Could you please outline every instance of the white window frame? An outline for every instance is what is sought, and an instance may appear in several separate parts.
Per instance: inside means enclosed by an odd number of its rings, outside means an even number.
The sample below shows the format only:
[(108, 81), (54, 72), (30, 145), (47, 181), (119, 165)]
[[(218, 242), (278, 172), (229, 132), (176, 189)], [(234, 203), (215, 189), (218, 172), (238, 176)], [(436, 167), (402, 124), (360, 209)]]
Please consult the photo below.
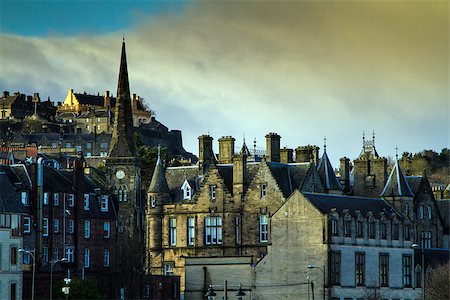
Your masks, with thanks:
[(44, 192), (43, 202), (45, 202), (42, 204), (47, 205), (49, 204), (49, 194), (48, 192)]
[(241, 222), (241, 218), (238, 214), (238, 216), (235, 216), (235, 241), (236, 245), (240, 245), (241, 244), (240, 237), (240, 230)]
[(69, 222), (69, 234), (74, 234), (74, 229), (75, 223), (73, 219), (70, 219)]
[(59, 193), (54, 193), (53, 198), (53, 205), (55, 206), (59, 206)]
[(48, 218), (43, 218), (43, 222), (42, 225), (43, 229), (42, 232), (43, 236), (49, 236), (49, 230), (48, 226), (49, 226), (48, 222)]
[(211, 200), (216, 200), (216, 185), (210, 185), (210, 196)]
[(55, 233), (59, 233), (59, 219), (56, 218), (52, 220), (52, 224), (53, 232)]
[(177, 234), (176, 222), (176, 218), (169, 218), (169, 245), (172, 246), (176, 246), (177, 238), (176, 234)]
[(206, 217), (205, 220), (205, 244), (208, 245), (221, 245), (222, 243), (222, 217), (218, 216), (213, 216), (215, 217)]
[(192, 188), (189, 184), (187, 180), (186, 179), (181, 187), (181, 188), (183, 192), (183, 200), (191, 200), (192, 198)]
[(89, 268), (90, 266), (90, 250), (89, 248), (85, 248), (84, 251), (83, 255), (84, 259), (84, 268)]
[(84, 194), (84, 200), (83, 205), (84, 203), (83, 208), (85, 210), (89, 210), (90, 199), (90, 195), (88, 194)]
[(109, 267), (110, 265), (110, 253), (109, 249), (104, 249), (103, 262), (103, 266), (105, 267)]
[(260, 183), (260, 198), (266, 198), (267, 196), (267, 185), (266, 183), (262, 183), (261, 185)]
[(73, 246), (66, 246), (65, 249), (65, 257), (69, 263), (72, 262), (74, 262), (75, 257), (75, 253), (74, 249), (75, 250)]
[(150, 205), (153, 209), (154, 208), (156, 207), (156, 197), (154, 195), (150, 195)]
[(111, 227), (111, 223), (109, 222), (104, 222), (104, 233), (103, 237), (106, 238), (110, 238)]
[(108, 210), (108, 196), (106, 195), (101, 195), (100, 207), (102, 212), (107, 212)]
[(69, 194), (69, 207), (74, 207), (75, 205), (75, 195), (73, 194)]
[(174, 274), (174, 262), (164, 262), (164, 275), (167, 276), (173, 276)]
[(31, 233), (31, 218), (29, 217), (24, 217), (23, 228), (23, 232), (26, 233)]
[(195, 217), (188, 217), (187, 220), (187, 242), (188, 246), (194, 246), (195, 244)]
[(91, 234), (91, 222), (88, 220), (84, 220), (84, 235), (83, 233), (84, 238), (90, 238)]
[(259, 229), (260, 233), (259, 235), (259, 239), (261, 243), (265, 243), (268, 242), (269, 224), (269, 219), (268, 215), (260, 215), (259, 222)]
[(28, 206), (29, 204), (29, 196), (27, 191), (21, 191), (21, 201), (23, 205)]

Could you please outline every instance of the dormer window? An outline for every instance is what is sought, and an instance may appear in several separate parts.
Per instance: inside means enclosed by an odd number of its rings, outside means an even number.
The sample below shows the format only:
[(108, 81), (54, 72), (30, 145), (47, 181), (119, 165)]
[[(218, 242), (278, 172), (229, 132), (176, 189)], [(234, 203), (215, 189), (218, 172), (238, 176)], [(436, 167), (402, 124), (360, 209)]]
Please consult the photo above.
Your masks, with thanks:
[(183, 199), (186, 200), (191, 200), (193, 191), (191, 186), (187, 180), (185, 180), (181, 188), (183, 191)]
[(260, 198), (265, 198), (267, 195), (267, 185), (268, 184), (264, 183), (260, 185)]

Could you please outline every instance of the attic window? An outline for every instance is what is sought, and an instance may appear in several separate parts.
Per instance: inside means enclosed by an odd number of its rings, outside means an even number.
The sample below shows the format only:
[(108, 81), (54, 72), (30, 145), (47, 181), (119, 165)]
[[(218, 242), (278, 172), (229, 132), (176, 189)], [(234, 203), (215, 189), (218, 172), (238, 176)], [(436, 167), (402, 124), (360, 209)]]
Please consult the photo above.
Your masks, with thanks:
[(267, 195), (267, 185), (268, 184), (264, 183), (260, 185), (260, 196), (261, 198), (265, 198)]
[(211, 185), (210, 188), (210, 194), (211, 200), (215, 200), (216, 198), (216, 185)]
[(191, 188), (188, 186), (186, 186), (183, 191), (184, 193), (184, 197), (183, 195), (184, 200), (191, 200)]

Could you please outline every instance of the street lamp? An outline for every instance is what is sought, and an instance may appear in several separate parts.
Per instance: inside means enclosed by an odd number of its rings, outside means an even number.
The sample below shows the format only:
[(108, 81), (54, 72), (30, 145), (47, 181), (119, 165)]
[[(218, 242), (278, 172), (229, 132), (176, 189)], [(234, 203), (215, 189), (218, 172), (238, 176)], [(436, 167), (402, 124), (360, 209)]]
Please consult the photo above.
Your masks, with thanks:
[(421, 251), (421, 277), (422, 295), (422, 299), (425, 300), (425, 271), (424, 252), (424, 248), (420, 246), (417, 244), (412, 244), (411, 247), (413, 249), (420, 249)]
[(312, 264), (310, 264), (309, 266), (308, 264), (308, 269), (319, 269), (323, 274), (323, 300), (325, 300), (325, 273), (324, 269), (321, 268)]
[(54, 261), (49, 262), (51, 263), (51, 267), (50, 282), (50, 298), (48, 299), (52, 300), (52, 291), (53, 275), (53, 269), (55, 264), (69, 261), (66, 259), (68, 258), (62, 258), (62, 259)]
[(238, 300), (242, 300), (244, 298), (241, 298), (247, 294), (242, 290), (242, 284), (239, 284), (239, 288), (237, 293), (236, 296), (238, 296)]
[(35, 249), (31, 250), (26, 250), (22, 248), (21, 248), (17, 250), (19, 251), (17, 252), (22, 253), (26, 253), (32, 256), (33, 260), (33, 266), (32, 283), (32, 296), (31, 300), (34, 300), (35, 281), (35, 268), (36, 264), (35, 255)]
[(214, 298), (216, 295), (216, 294), (213, 289), (212, 285), (209, 285), (209, 287), (207, 293), (206, 292), (205, 297), (209, 300), (214, 300)]

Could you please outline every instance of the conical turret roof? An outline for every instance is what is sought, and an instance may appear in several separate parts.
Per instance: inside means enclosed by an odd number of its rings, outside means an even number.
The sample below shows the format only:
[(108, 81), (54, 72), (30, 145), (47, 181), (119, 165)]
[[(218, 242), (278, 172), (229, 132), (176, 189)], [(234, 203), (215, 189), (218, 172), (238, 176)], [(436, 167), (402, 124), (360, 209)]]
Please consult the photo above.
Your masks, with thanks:
[(162, 160), (158, 154), (158, 159), (155, 168), (151, 182), (149, 187), (148, 190), (149, 193), (169, 193), (170, 191), (167, 182), (165, 174), (165, 170), (162, 164)]
[(414, 197), (414, 194), (411, 189), (406, 179), (403, 174), (399, 163), (397, 159), (393, 168), (390, 174), (386, 184), (380, 196), (383, 197), (390, 197), (399, 196)]
[(342, 191), (343, 189), (339, 181), (336, 176), (330, 161), (327, 155), (326, 151), (324, 151), (323, 155), (319, 161), (317, 168), (317, 171), (323, 183), (326, 190), (338, 190)]

